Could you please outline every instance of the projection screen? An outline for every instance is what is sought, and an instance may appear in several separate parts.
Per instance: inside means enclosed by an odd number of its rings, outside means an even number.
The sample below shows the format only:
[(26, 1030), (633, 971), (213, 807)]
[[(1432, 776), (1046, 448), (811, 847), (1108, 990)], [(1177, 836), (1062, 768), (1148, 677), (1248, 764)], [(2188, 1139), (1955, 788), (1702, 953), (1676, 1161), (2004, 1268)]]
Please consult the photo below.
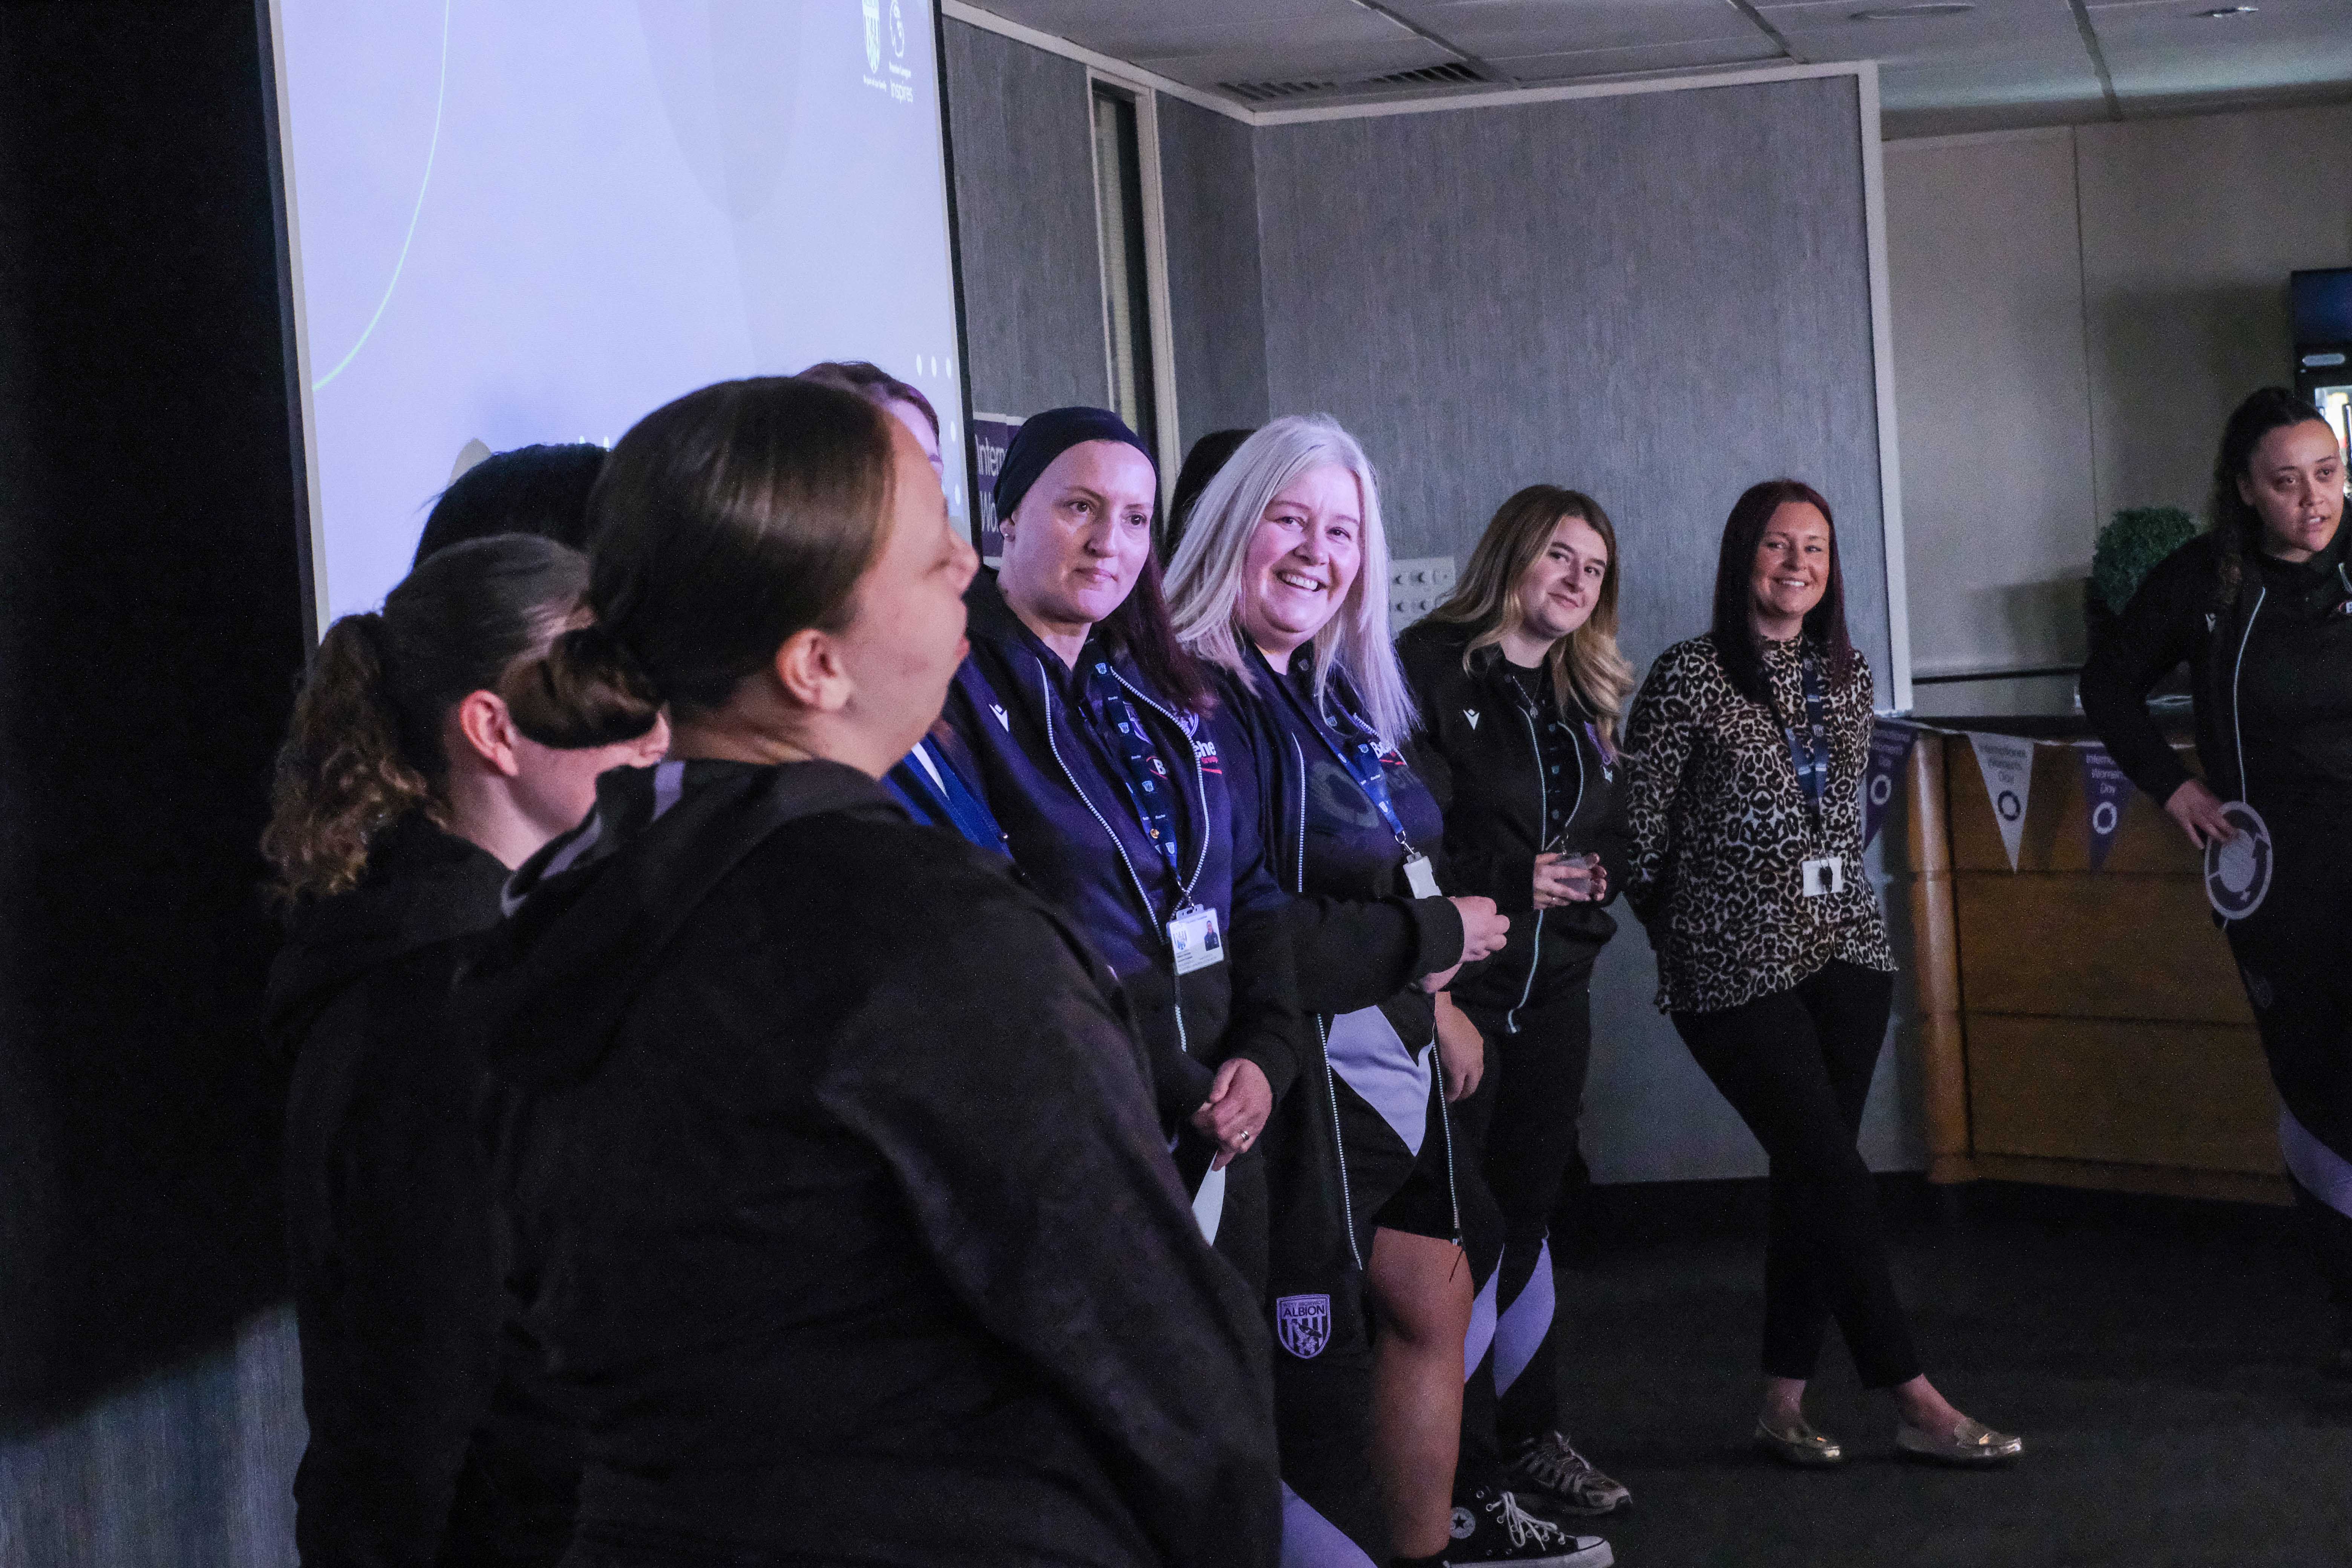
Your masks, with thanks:
[(316, 625), (372, 606), (405, 574), (430, 503), (473, 456), (539, 442), (613, 441), (639, 416), (674, 395), (719, 379), (794, 371), (821, 359), (866, 359), (922, 389), (940, 413), (950, 508), (965, 520), (964, 413), (933, 0), (269, 0)]

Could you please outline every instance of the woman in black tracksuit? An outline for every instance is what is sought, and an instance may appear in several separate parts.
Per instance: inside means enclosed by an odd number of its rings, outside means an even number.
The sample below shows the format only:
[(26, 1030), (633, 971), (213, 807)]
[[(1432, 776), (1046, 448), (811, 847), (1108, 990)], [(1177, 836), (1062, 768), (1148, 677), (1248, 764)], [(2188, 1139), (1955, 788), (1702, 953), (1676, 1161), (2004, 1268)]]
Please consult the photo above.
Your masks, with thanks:
[(976, 577), (966, 597), (971, 653), (950, 691), (943, 716), (972, 761), (978, 788), (1028, 884), (1065, 910), (1119, 979), (1150, 1059), (1160, 1116), (1206, 1233), (1253, 1281), (1262, 1275), (1265, 1196), (1260, 1161), (1246, 1157), (1297, 1071), (1297, 1008), (1286, 947), (1260, 934), (1259, 921), (1282, 901), (1256, 838), (1255, 814), (1233, 812), (1219, 750), (1202, 721), (1210, 705), (1203, 676), (1169, 633), (1150, 535), (1158, 479), (1139, 438), (1109, 411), (1067, 407), (1033, 416), (1009, 447), (994, 490), (1006, 545), (1001, 572)]
[(706, 387), (649, 415), (618, 442), (596, 494), (595, 626), (567, 635), (511, 685), (520, 721), (555, 741), (635, 733), (667, 705), (676, 730), (668, 763), (606, 776), (591, 819), (517, 873), (518, 908), (458, 996), (481, 1030), (496, 1087), (488, 1124), (514, 1287), (587, 1441), (571, 1568), (668, 1568), (715, 1563), (1267, 1564), (1279, 1510), (1263, 1331), (1247, 1293), (1205, 1243), (1175, 1173), (1116, 986), (1068, 921), (1013, 880), (1003, 858), (908, 816), (877, 783), (929, 728), (963, 654), (961, 596), (975, 566), (919, 445), (885, 415), (842, 391), (775, 377)]
[(1452, 994), (1488, 1042), (1488, 1072), (1462, 1118), (1505, 1224), (1493, 1339), (1465, 1398), (1465, 1464), (1507, 1472), (1513, 1489), (1546, 1510), (1577, 1517), (1608, 1513), (1628, 1501), (1627, 1489), (1584, 1460), (1561, 1430), (1557, 1406), (1557, 1319), (1548, 1234), (1552, 1215), (1588, 1184), (1576, 1133), (1591, 1047), (1590, 981), (1595, 958), (1616, 927), (1603, 909), (1625, 874), (1614, 726), (1633, 679), (1616, 647), (1617, 549), (1610, 520), (1592, 498), (1556, 486), (1532, 486), (1507, 499), (1486, 530), (1456, 594), (1399, 641), (1423, 725), (1412, 753), (1444, 810), (1446, 852), (1460, 887), (1491, 897), (1514, 922), (1503, 953), (1454, 981)]
[(344, 617), (329, 628), (313, 658), (278, 763), (273, 816), (263, 843), (287, 910), (287, 941), (269, 974), (268, 1034), (294, 1061), (283, 1156), (292, 1278), (310, 1438), (295, 1480), (297, 1544), (305, 1564), (552, 1563), (570, 1537), (573, 1440), (546, 1401), (529, 1346), (500, 1342), (506, 1313), (495, 1261), (487, 1173), (473, 1129), (481, 1066), (446, 1016), (450, 985), (473, 944), (499, 919), (500, 889), (512, 867), (587, 813), (599, 771), (660, 752), (659, 730), (635, 745), (565, 752), (519, 738), (497, 689), (510, 666), (543, 649), (578, 608), (588, 580), (583, 558), (550, 540), (510, 534), (443, 548), (391, 592), (381, 612)]
[[(2352, 545), (2343, 529), (2345, 458), (2323, 416), (2288, 390), (2273, 387), (2251, 395), (2228, 420), (2215, 467), (2211, 531), (2172, 552), (2140, 585), (2113, 635), (2095, 643), (2080, 679), (2083, 710), (2120, 766), (2201, 847), (2222, 843), (2210, 880), (2235, 918), (2222, 918), (2281, 1100), (2281, 1148), (2339, 1321), (2331, 1371), (2352, 1376), (2352, 903), (2345, 890), (2352, 871)], [(2189, 774), (2145, 708), (2147, 692), (2185, 660), (2192, 672), (2200, 779)], [(2253, 808), (2268, 843), (2222, 810), (2224, 799)]]
[(1173, 614), (1181, 637), (1219, 677), (1216, 732), (1235, 796), (1255, 798), (1276, 874), (1294, 898), (1285, 912), (1303, 1006), (1318, 1016), (1307, 1076), (1280, 1107), (1265, 1147), (1272, 1204), (1269, 1300), (1276, 1331), (1276, 1406), (1286, 1482), (1285, 1561), (1303, 1564), (1412, 1560), (1436, 1551), (1449, 1563), (1605, 1563), (1605, 1542), (1573, 1539), (1520, 1510), (1496, 1476), (1454, 1481), (1465, 1334), (1472, 1295), (1464, 1234), (1486, 1231), (1476, 1181), (1457, 1182), (1446, 1091), (1475, 1082), (1475, 1038), (1454, 1041), (1443, 1079), (1436, 1068), (1442, 986), (1464, 959), (1493, 952), (1507, 928), (1486, 898), (1443, 898), (1442, 824), (1434, 801), (1386, 735), (1410, 724), (1411, 704), (1387, 639), (1385, 606), (1370, 585), (1386, 579), (1376, 488), (1360, 447), (1328, 419), (1277, 419), (1245, 441), (1203, 493), (1173, 568)]

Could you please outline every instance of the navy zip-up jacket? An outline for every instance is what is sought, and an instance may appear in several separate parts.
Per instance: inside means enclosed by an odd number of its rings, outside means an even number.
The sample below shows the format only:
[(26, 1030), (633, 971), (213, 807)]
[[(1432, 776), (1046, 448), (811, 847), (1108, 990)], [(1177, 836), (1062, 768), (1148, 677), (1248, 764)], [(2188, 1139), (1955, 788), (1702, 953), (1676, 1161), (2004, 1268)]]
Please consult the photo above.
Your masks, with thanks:
[(1029, 884), (1062, 908), (1120, 980), (1151, 1061), (1155, 1093), (1164, 1125), (1174, 1133), (1205, 1100), (1216, 1067), (1235, 1055), (1257, 1064), (1278, 1099), (1296, 1077), (1300, 1015), (1288, 946), (1276, 924), (1286, 899), (1267, 869), (1254, 807), (1234, 808), (1214, 737), (1197, 716), (1179, 713), (1121, 653), (1090, 640), (1087, 654), (1108, 658), (1175, 782), (1179, 866), (1192, 902), (1216, 911), (1227, 955), (1223, 962), (1176, 976), (1166, 923), (1187, 896), (1137, 819), (1115, 761), (1103, 750), (1081, 708), (1075, 674), (1022, 623), (1002, 598), (992, 573), (981, 573), (966, 594), (971, 653), (950, 689), (943, 715), (972, 759), (984, 796)]

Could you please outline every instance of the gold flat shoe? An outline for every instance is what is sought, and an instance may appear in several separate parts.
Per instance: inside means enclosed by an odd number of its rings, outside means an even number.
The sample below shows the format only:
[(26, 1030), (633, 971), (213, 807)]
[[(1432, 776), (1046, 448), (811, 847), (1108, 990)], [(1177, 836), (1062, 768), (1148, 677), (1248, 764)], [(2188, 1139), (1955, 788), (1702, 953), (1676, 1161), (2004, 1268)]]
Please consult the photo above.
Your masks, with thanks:
[(1776, 1427), (1759, 1417), (1753, 1438), (1755, 1447), (1785, 1463), (1801, 1468), (1826, 1468), (1841, 1464), (1844, 1458), (1840, 1444), (1801, 1419), (1788, 1427)]
[(1991, 1430), (1975, 1420), (1964, 1418), (1959, 1427), (1949, 1436), (1937, 1436), (1905, 1423), (1898, 1423), (1895, 1441), (1898, 1451), (1906, 1457), (1944, 1465), (1971, 1468), (2006, 1463), (2018, 1458), (2022, 1452), (2022, 1438)]

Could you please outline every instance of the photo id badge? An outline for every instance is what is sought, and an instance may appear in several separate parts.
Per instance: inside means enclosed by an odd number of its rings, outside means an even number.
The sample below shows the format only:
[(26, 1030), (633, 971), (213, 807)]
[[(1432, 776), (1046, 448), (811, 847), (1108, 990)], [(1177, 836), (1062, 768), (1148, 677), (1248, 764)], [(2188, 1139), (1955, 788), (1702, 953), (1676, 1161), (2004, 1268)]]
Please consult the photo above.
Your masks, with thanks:
[(1435, 879), (1432, 865), (1426, 855), (1415, 851), (1403, 861), (1403, 869), (1412, 896), (1416, 899), (1429, 899), (1442, 896)]
[(1830, 856), (1802, 861), (1803, 897), (1813, 898), (1843, 893), (1843, 857)]
[(1193, 908), (1181, 911), (1170, 921), (1167, 927), (1174, 956), (1176, 973), (1179, 976), (1221, 963), (1224, 957), (1215, 910), (1206, 908)]

